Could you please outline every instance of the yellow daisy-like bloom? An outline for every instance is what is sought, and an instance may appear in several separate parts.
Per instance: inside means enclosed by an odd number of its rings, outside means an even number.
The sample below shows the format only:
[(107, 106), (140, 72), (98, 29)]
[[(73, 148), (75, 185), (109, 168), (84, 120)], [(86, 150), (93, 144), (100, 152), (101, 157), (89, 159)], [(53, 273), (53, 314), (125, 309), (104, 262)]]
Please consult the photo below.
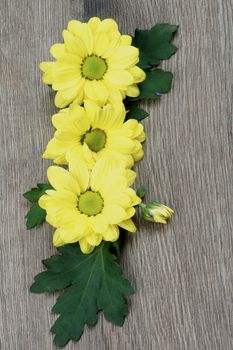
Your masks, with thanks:
[(83, 107), (73, 103), (69, 108), (63, 109), (52, 117), (52, 123), (57, 130), (53, 138), (48, 144), (46, 150), (43, 155), (43, 158), (53, 159), (56, 164), (66, 164), (73, 159), (80, 158), (85, 161), (89, 169), (92, 169), (97, 160), (104, 156), (114, 157), (122, 160), (126, 167), (131, 167), (135, 161), (140, 160), (143, 156), (143, 151), (141, 142), (145, 140), (145, 134), (143, 130), (143, 126), (134, 119), (124, 122), (126, 113), (123, 103), (113, 105), (109, 104), (102, 108), (91, 101), (86, 101)]
[(93, 17), (86, 23), (82, 23), (76, 20), (72, 20), (68, 24), (67, 30), (63, 31), (64, 44), (59, 43), (52, 46), (50, 51), (52, 56), (57, 60), (54, 62), (42, 62), (40, 68), (44, 73), (43, 82), (52, 86), (54, 90), (58, 91), (55, 98), (55, 105), (60, 108), (64, 108), (74, 101), (81, 105), (85, 99), (92, 99), (102, 106), (108, 102), (113, 103), (121, 101), (127, 96), (134, 97), (139, 96), (139, 90), (136, 84), (145, 80), (145, 72), (136, 65), (139, 60), (139, 50), (131, 45), (132, 39), (129, 35), (121, 35), (118, 29), (117, 23), (111, 19), (104, 19), (102, 22), (98, 17)]
[(52, 166), (48, 168), (48, 179), (55, 190), (47, 190), (45, 195), (40, 198), (39, 205), (47, 211), (46, 221), (56, 228), (53, 240), (54, 245), (58, 246), (79, 241), (80, 247), (83, 253), (90, 253), (102, 240), (115, 242), (119, 237), (119, 226), (131, 232), (136, 232), (136, 227), (131, 219), (135, 212), (134, 206), (139, 204), (141, 200), (130, 186), (137, 175), (132, 170), (121, 168), (116, 168), (117, 162), (107, 157), (102, 157), (96, 164), (91, 173), (83, 161), (78, 159), (69, 163), (69, 171), (59, 166)]

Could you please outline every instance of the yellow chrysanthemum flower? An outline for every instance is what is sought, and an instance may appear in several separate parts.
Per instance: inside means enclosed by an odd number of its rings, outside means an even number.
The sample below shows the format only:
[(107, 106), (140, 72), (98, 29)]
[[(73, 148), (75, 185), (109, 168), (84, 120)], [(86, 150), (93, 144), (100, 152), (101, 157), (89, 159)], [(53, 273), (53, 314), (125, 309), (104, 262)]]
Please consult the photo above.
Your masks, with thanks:
[(58, 246), (79, 241), (80, 247), (83, 253), (90, 253), (102, 240), (109, 241), (116, 241), (119, 237), (119, 226), (131, 232), (136, 232), (136, 227), (131, 219), (135, 212), (134, 206), (139, 204), (141, 200), (130, 186), (137, 175), (132, 170), (121, 168), (116, 168), (117, 162), (112, 160), (107, 157), (102, 157), (96, 164), (91, 173), (83, 161), (78, 159), (69, 163), (69, 171), (59, 166), (52, 166), (48, 168), (48, 179), (55, 190), (47, 190), (45, 195), (40, 198), (39, 204), (47, 213), (46, 219), (48, 223), (57, 228), (54, 235), (53, 240), (54, 245)]
[(145, 134), (143, 130), (143, 126), (134, 119), (124, 122), (126, 113), (123, 103), (113, 105), (109, 104), (102, 108), (91, 101), (86, 101), (83, 107), (73, 103), (69, 108), (63, 109), (52, 117), (52, 123), (57, 130), (53, 138), (48, 144), (46, 150), (43, 155), (43, 158), (53, 159), (56, 164), (65, 164), (73, 159), (80, 158), (85, 161), (89, 169), (92, 169), (96, 161), (103, 156), (110, 156), (121, 160), (125, 163), (125, 167), (131, 167), (135, 161), (140, 160), (143, 156), (143, 151), (141, 142), (145, 140)]
[(129, 35), (121, 35), (115, 21), (111, 19), (104, 19), (102, 22), (98, 17), (93, 17), (86, 24), (75, 20), (69, 21), (67, 30), (63, 31), (64, 44), (56, 44), (51, 47), (51, 55), (57, 60), (54, 62), (42, 62), (40, 68), (44, 73), (43, 82), (52, 86), (54, 90), (58, 91), (55, 98), (55, 105), (60, 108), (64, 108), (74, 101), (81, 105), (85, 99), (92, 99), (102, 106), (108, 102), (113, 103), (121, 101), (127, 96), (134, 97), (139, 96), (139, 90), (136, 84), (145, 80), (145, 72), (136, 65), (139, 60), (139, 50), (131, 45), (132, 39)]

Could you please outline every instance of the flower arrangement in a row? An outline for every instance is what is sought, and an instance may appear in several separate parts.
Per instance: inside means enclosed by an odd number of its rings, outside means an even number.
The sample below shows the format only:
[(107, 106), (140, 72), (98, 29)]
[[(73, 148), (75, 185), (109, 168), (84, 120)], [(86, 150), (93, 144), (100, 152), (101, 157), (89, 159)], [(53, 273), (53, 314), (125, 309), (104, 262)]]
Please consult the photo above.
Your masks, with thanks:
[(64, 290), (52, 310), (60, 315), (51, 330), (55, 335), (54, 341), (57, 346), (63, 346), (70, 340), (78, 340), (81, 336), (85, 325), (96, 325), (99, 310), (103, 310), (106, 319), (117, 325), (122, 325), (128, 311), (125, 297), (134, 292), (130, 282), (123, 277), (119, 261), (122, 239), (127, 232), (137, 232), (133, 218), (139, 206), (142, 217), (146, 220), (165, 224), (173, 214), (172, 210), (156, 201), (142, 203), (146, 191), (142, 185), (137, 192), (131, 187), (137, 175), (132, 169), (133, 165), (143, 157), (142, 144), (146, 138), (141, 120), (149, 115), (137, 105), (139, 100), (146, 99), (158, 99), (171, 88), (172, 74), (157, 67), (163, 59), (167, 59), (176, 52), (176, 47), (170, 43), (178, 26), (166, 24), (157, 24), (150, 30), (136, 30), (135, 36), (121, 35), (115, 21), (111, 19), (101, 19), (93, 17), (86, 24), (75, 20), (69, 22), (67, 29), (63, 31), (64, 42), (53, 45), (49, 51), (56, 61), (41, 63), (40, 68), (44, 72), (43, 82), (49, 85), (56, 91), (55, 104), (61, 110), (52, 117), (52, 124), (56, 130), (42, 157), (50, 159), (56, 164), (49, 167), (47, 173), (49, 184), (40, 184), (23, 195), (33, 204), (27, 215), (27, 228), (32, 228), (45, 220), (56, 229), (53, 236), (53, 243), (58, 249), (59, 254), (42, 261), (47, 270), (36, 276), (30, 291), (37, 293)]

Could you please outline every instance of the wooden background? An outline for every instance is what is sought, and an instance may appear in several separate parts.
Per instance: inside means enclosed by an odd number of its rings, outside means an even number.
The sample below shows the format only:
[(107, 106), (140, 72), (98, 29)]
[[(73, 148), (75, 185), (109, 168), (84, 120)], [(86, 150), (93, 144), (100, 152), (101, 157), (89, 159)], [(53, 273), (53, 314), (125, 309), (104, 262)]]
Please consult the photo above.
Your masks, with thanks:
[(50, 161), (41, 160), (40, 155), (54, 132), (49, 118), (55, 111), (53, 100), (54, 95), (47, 86), (43, 86), (38, 65), (41, 60), (49, 59), (49, 46), (61, 40), (61, 32), (69, 20), (75, 18), (85, 20), (92, 16), (113, 17), (118, 21), (122, 32), (132, 34), (135, 27), (148, 28), (156, 22), (167, 22), (181, 25), (174, 42), (179, 48), (179, 52), (162, 66), (174, 72), (173, 90), (158, 103), (149, 103), (145, 106), (151, 117), (144, 122), (148, 137), (145, 147), (145, 158), (137, 165), (138, 177), (137, 184), (145, 184), (147, 188), (147, 199), (157, 199), (173, 207), (177, 213), (166, 228), (141, 222), (137, 235), (128, 237), (122, 260), (125, 273), (131, 280), (138, 292), (129, 299), (130, 311), (123, 328), (118, 328), (105, 321), (101, 314), (97, 327), (87, 328), (79, 344), (70, 343), (65, 349), (96, 350), (229, 350), (233, 349), (233, 310), (232, 306), (233, 286), (232, 234), (233, 230), (232, 126), (232, 89), (233, 69), (232, 58), (233, 34), (232, 11), (233, 3), (229, 0), (74, 0), (0, 0), (1, 52), (0, 58), (1, 144), (0, 155), (1, 191), (0, 296), (1, 306), (0, 329), (0, 350), (50, 350), (54, 348), (49, 330), (55, 319), (50, 310), (55, 300), (55, 295), (32, 295), (28, 290), (35, 274), (41, 271), (41, 260), (54, 252), (51, 243), (53, 229), (46, 224), (30, 232), (25, 231), (24, 216), (29, 207), (20, 195), (36, 183), (46, 181), (46, 169)]

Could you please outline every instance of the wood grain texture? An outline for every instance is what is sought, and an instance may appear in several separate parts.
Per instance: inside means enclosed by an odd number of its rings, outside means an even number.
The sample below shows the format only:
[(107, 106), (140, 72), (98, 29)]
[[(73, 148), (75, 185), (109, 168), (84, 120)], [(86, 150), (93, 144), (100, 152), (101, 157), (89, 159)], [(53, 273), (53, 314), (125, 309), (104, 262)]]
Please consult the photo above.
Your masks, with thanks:
[(53, 133), (50, 117), (54, 112), (53, 94), (48, 87), (42, 85), (38, 64), (42, 60), (49, 59), (49, 46), (61, 39), (61, 32), (69, 20), (76, 17), (84, 20), (93, 15), (116, 18), (122, 31), (133, 33), (134, 27), (147, 28), (157, 22), (166, 22), (180, 24), (179, 33), (174, 40), (180, 51), (163, 66), (174, 72), (173, 90), (158, 103), (145, 103), (150, 116), (144, 123), (148, 136), (145, 146), (145, 157), (137, 166), (138, 175), (137, 184), (145, 184), (148, 189), (147, 199), (157, 199), (173, 207), (177, 213), (167, 227), (155, 226), (141, 222), (138, 234), (128, 237), (122, 260), (125, 273), (131, 280), (138, 292), (129, 299), (130, 311), (123, 328), (118, 328), (105, 321), (101, 314), (97, 326), (93, 328), (87, 328), (79, 344), (70, 343), (65, 349), (100, 350), (231, 350), (233, 346), (233, 299), (233, 263), (232, 252), (233, 212), (232, 208), (233, 188), (232, 165), (232, 82), (233, 74), (232, 51), (233, 41), (232, 0), (120, 0), (116, 1), (92, 0), (75, 1), (71, 0), (0, 0), (0, 48), (1, 154), (1, 180), (0, 209), (1, 213), (0, 276), (1, 285), (0, 290), (1, 313), (0, 322), (0, 350), (54, 350), (49, 329), (56, 317), (49, 312), (57, 296), (30, 294), (28, 290), (35, 274), (42, 270), (41, 259), (48, 257), (54, 251), (51, 245), (52, 229), (47, 224), (27, 233), (25, 229), (24, 216), (28, 208), (21, 194), (36, 183), (46, 180), (46, 170), (49, 162), (41, 159), (40, 155)]

